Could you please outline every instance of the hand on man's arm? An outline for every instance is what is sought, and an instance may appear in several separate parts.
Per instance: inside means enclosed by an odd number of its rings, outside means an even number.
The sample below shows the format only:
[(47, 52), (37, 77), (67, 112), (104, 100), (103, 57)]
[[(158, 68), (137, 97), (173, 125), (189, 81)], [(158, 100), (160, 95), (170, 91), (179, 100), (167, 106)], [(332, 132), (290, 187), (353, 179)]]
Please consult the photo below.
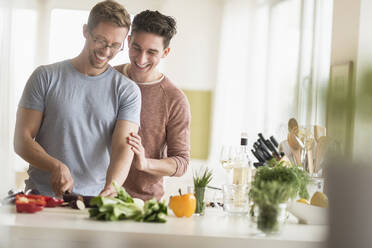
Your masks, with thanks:
[(74, 184), (69, 168), (65, 164), (49, 155), (34, 139), (39, 130), (43, 117), (43, 113), (39, 111), (20, 107), (17, 112), (17, 116), (14, 139), (14, 149), (17, 154), (32, 165), (40, 169), (51, 173), (50, 183), (56, 196), (62, 196), (64, 192), (68, 191), (71, 192)]
[(131, 133), (127, 139), (128, 143), (131, 147), (131, 148), (134, 153), (134, 166), (140, 171), (146, 172), (153, 175), (160, 176), (171, 176), (176, 172), (177, 168), (177, 164), (175, 160), (171, 158), (158, 159), (154, 159), (146, 158), (145, 154), (145, 150), (142, 144), (141, 137), (136, 133)]
[(116, 194), (115, 190), (112, 184), (115, 181), (118, 185), (122, 185), (127, 177), (129, 172), (133, 157), (133, 153), (130, 148), (127, 142), (127, 137), (129, 137), (130, 133), (138, 133), (138, 125), (132, 122), (124, 120), (117, 120), (114, 131), (112, 137), (112, 151), (110, 159), (110, 162), (106, 177), (106, 184), (100, 195), (105, 196), (115, 196)]

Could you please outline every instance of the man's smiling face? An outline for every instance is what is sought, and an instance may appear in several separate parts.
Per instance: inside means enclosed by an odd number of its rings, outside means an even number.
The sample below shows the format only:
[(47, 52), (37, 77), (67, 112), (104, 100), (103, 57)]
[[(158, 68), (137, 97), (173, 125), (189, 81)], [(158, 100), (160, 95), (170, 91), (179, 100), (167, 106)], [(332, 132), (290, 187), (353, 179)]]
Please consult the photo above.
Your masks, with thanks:
[(108, 66), (108, 62), (121, 50), (123, 43), (128, 33), (128, 29), (123, 27), (119, 27), (112, 23), (108, 22), (100, 22), (95, 28), (90, 31), (87, 26), (84, 26), (84, 35), (87, 40), (86, 46), (88, 50), (88, 56), (90, 65), (96, 69), (104, 69)]
[(164, 48), (164, 37), (152, 33), (144, 32), (134, 32), (128, 37), (129, 45), (129, 56), (131, 63), (131, 73), (135, 75), (136, 78), (141, 78), (147, 81), (157, 72), (156, 67), (159, 63), (161, 58), (166, 57), (169, 52), (169, 48)]

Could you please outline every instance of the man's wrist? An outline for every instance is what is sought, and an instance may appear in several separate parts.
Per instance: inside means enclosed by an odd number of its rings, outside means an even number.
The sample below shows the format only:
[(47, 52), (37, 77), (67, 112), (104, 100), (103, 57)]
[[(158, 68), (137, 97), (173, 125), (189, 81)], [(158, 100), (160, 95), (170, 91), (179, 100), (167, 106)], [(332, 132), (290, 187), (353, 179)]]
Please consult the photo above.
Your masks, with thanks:
[(122, 181), (118, 178), (106, 178), (106, 182), (104, 188), (114, 188), (114, 184), (119, 186), (123, 186), (121, 185), (125, 182), (120, 182)]
[(49, 168), (49, 172), (52, 173), (56, 171), (58, 171), (62, 169), (62, 167), (66, 166), (61, 162), (57, 160), (53, 160), (55, 161), (52, 161), (48, 164), (50, 165)]
[(150, 159), (144, 158), (143, 162), (141, 164), (141, 171), (143, 172), (147, 172), (151, 170), (151, 166)]
[(106, 181), (106, 183), (104, 187), (105, 188), (113, 187), (113, 182), (111, 179), (110, 181)]

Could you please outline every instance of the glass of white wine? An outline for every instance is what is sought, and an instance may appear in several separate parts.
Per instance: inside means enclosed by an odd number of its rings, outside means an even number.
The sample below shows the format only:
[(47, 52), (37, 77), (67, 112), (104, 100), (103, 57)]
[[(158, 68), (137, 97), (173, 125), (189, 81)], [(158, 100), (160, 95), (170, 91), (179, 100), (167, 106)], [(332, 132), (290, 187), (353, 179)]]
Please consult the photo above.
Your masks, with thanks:
[(236, 154), (236, 148), (232, 146), (223, 146), (221, 147), (220, 156), (220, 162), (223, 168), (228, 172), (230, 172), (232, 168), (233, 164)]

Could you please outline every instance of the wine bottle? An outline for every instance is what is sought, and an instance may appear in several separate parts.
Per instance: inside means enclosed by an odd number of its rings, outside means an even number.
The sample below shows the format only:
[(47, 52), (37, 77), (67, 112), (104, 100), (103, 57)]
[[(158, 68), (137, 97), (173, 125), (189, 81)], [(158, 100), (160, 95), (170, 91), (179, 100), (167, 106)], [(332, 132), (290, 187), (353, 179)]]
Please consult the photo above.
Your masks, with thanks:
[(248, 184), (251, 182), (252, 178), (252, 167), (250, 158), (249, 154), (247, 133), (244, 132), (241, 134), (240, 149), (233, 166), (233, 184), (237, 184), (240, 185), (244, 184)]

